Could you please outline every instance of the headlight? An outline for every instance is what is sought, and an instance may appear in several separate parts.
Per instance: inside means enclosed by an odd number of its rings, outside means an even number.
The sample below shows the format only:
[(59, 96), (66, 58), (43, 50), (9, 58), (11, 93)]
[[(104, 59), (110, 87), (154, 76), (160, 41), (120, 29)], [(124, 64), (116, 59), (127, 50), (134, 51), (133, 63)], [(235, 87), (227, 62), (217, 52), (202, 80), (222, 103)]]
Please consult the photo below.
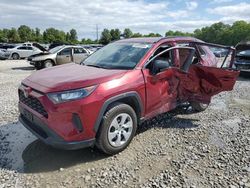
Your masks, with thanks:
[(97, 85), (93, 86), (92, 86), (84, 88), (74, 90), (62, 91), (64, 92), (51, 93), (47, 94), (48, 98), (55, 104), (66, 102), (68, 101), (80, 99), (86, 97), (92, 93), (95, 90), (96, 86)]

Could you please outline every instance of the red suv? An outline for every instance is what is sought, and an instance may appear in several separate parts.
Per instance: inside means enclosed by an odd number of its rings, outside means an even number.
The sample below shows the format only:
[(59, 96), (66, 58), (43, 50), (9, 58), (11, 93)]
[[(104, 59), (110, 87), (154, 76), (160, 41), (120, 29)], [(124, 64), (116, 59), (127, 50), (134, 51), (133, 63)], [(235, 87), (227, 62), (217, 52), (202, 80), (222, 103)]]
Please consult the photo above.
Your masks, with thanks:
[[(76, 149), (95, 145), (104, 152), (108, 154), (115, 154), (126, 148), (134, 136), (138, 125), (144, 120), (169, 111), (184, 103), (189, 102), (196, 111), (204, 111), (210, 102), (212, 96), (222, 91), (232, 90), (237, 78), (239, 71), (232, 69), (234, 60), (235, 50), (229, 47), (205, 43), (194, 38), (184, 37), (168, 37), (166, 38), (138, 38), (126, 39), (114, 42), (102, 48), (87, 58), (81, 65), (72, 63), (38, 71), (23, 80), (19, 90), (19, 98), (20, 122), (35, 135), (47, 144), (64, 149)], [(231, 57), (231, 61), (217, 61), (209, 47), (218, 47), (227, 49)]]

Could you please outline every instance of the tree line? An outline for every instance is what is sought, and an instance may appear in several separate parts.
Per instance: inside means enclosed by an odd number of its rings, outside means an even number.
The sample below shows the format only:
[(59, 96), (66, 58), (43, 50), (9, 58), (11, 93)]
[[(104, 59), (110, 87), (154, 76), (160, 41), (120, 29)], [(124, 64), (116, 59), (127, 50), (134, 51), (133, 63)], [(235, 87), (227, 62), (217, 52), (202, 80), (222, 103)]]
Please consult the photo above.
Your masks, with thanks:
[[(30, 41), (38, 42), (43, 43), (51, 43), (56, 42), (72, 44), (91, 44), (98, 43), (107, 44), (112, 41), (119, 40), (122, 36), (123, 38), (144, 37), (161, 37), (160, 33), (151, 33), (144, 35), (140, 33), (134, 33), (128, 28), (124, 29), (123, 32), (118, 28), (114, 29), (105, 29), (102, 31), (100, 39), (98, 41), (84, 38), (80, 40), (78, 38), (77, 32), (74, 28), (67, 32), (53, 28), (48, 28), (42, 32), (39, 28), (33, 29), (25, 25), (22, 25), (18, 28), (4, 29), (0, 29), (0, 42), (5, 42), (16, 43)], [(232, 25), (226, 24), (222, 22), (215, 23), (209, 26), (194, 30), (194, 32), (190, 32), (174, 31), (170, 30), (165, 33), (165, 36), (191, 36), (203, 40), (207, 42), (220, 44), (227, 45), (235, 45), (239, 42), (245, 40), (250, 40), (250, 23), (243, 21), (235, 21)]]

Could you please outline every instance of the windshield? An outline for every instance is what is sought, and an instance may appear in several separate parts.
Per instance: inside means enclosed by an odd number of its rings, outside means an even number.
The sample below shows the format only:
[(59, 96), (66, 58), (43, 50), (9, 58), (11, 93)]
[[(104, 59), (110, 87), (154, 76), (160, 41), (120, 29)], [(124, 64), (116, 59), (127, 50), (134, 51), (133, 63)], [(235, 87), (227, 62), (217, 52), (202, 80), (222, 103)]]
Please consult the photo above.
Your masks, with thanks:
[(49, 50), (50, 53), (56, 53), (65, 46), (58, 46)]
[(86, 60), (82, 63), (88, 66), (92, 66), (101, 68), (112, 69), (133, 69), (149, 49), (151, 46), (151, 44), (131, 43), (123, 43), (115, 42), (117, 43), (112, 43), (104, 47), (97, 51), (86, 59)]

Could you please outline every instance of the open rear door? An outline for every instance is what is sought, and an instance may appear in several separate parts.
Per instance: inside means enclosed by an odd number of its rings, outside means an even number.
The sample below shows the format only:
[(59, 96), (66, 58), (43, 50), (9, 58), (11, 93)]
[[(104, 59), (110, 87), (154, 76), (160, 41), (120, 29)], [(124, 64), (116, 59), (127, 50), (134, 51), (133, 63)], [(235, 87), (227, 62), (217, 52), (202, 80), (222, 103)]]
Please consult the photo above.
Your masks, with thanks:
[[(232, 90), (239, 74), (238, 70), (232, 68), (233, 66), (235, 55), (235, 49), (231, 47), (224, 46), (206, 43), (201, 42), (193, 43), (193, 44), (197, 51), (199, 49), (198, 46), (205, 46), (204, 50), (211, 52), (208, 48), (213, 47), (227, 49), (228, 51), (224, 58), (220, 58), (218, 61), (213, 54), (207, 54), (207, 58), (202, 58), (199, 53), (197, 53), (199, 57), (199, 62), (195, 64), (190, 63), (188, 59), (183, 63), (192, 64), (188, 68), (188, 70), (183, 70), (181, 66), (180, 69), (175, 69), (175, 75), (180, 81), (178, 89), (179, 96), (178, 97), (180, 101), (196, 101), (204, 103), (209, 103), (212, 96), (217, 94), (223, 91), (228, 91)], [(230, 55), (229, 61), (226, 61)]]

